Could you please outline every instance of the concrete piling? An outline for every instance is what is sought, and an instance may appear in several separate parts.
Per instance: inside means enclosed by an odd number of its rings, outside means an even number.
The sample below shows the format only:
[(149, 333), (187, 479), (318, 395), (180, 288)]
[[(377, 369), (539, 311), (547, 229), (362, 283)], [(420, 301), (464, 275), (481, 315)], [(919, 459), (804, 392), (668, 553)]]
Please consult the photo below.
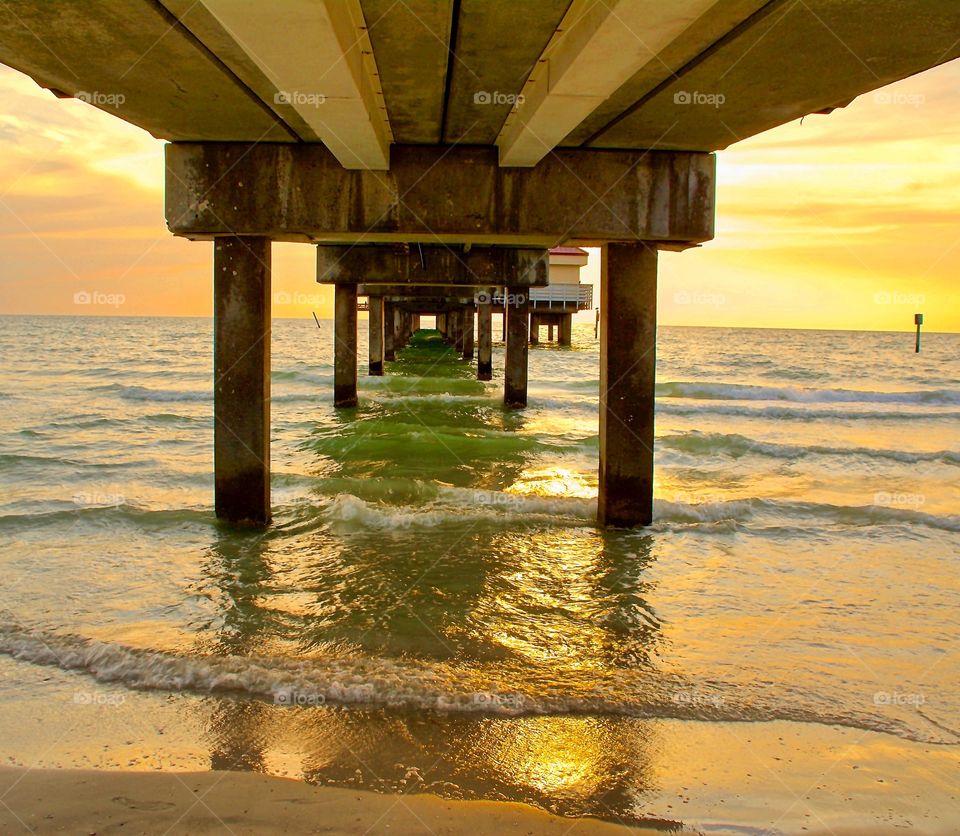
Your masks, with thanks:
[(384, 322), (384, 360), (392, 362), (396, 359), (395, 332), (394, 323), (395, 319), (393, 303), (384, 298), (383, 324)]
[(602, 249), (601, 279), (600, 356), (600, 449), (598, 517), (601, 524), (620, 526), (650, 525), (653, 518), (653, 488), (657, 297), (657, 252), (654, 247), (641, 244), (606, 244)]
[(214, 247), (214, 456), (216, 516), (233, 523), (263, 525), (270, 521), (270, 340), (271, 318), (271, 240), (266, 237), (217, 236)]
[(504, 398), (505, 405), (509, 408), (524, 408), (527, 404), (528, 356), (528, 321), (529, 303), (526, 288), (508, 288), (506, 296), (506, 317), (507, 323)]
[(384, 345), (384, 301), (382, 297), (376, 296), (370, 296), (368, 307), (368, 337), (369, 375), (374, 376), (383, 376)]
[(335, 338), (334, 361), (334, 406), (346, 408), (357, 406), (357, 286), (353, 284), (338, 284), (335, 288), (335, 310), (334, 333)]
[(465, 360), (472, 361), (474, 353), (475, 334), (474, 329), (474, 305), (467, 305), (462, 310), (463, 327), (462, 350), (461, 356)]
[(489, 301), (478, 305), (477, 323), (478, 327), (478, 345), (477, 376), (478, 380), (487, 381), (492, 379), (492, 305)]

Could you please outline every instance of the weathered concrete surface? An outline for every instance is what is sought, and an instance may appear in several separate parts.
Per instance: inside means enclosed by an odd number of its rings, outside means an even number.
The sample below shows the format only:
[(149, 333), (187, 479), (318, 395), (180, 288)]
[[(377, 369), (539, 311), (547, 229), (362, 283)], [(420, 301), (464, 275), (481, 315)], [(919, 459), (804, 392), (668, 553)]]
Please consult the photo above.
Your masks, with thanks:
[(505, 279), (515, 279), (517, 286), (547, 286), (549, 279), (549, 258), (547, 250), (541, 248), (434, 246), (407, 248), (406, 246), (382, 245), (321, 245), (317, 247), (317, 282), (322, 283), (356, 283), (369, 290), (386, 295), (414, 294), (424, 292), (439, 294), (462, 295), (469, 293), (471, 288), (505, 283)]
[(9, 0), (0, 5), (0, 61), (33, 77), (39, 84), (71, 96), (85, 93), (90, 104), (144, 128), (157, 137), (233, 141), (293, 141), (296, 137), (264, 102), (236, 83), (235, 77), (159, 4), (119, 2), (112, 0)]
[[(960, 56), (960, 4), (953, 0), (683, 0), (609, 0), (600, 4), (586, 0), (405, 0), (276, 0), (272, 3), (246, 3), (255, 19), (243, 18), (235, 0), (7, 0), (0, 5), (0, 61), (28, 73), (42, 85), (70, 94), (103, 93), (93, 104), (168, 140), (312, 143), (324, 137), (349, 166), (359, 147), (350, 140), (381, 119), (398, 144), (453, 143), (488, 146), (508, 130), (517, 94), (525, 97), (512, 116), (533, 122), (527, 136), (541, 152), (571, 147), (718, 149), (777, 125), (837, 104)], [(363, 94), (364, 108), (355, 107), (360, 87), (347, 96), (331, 74), (315, 71), (314, 61), (334, 61), (335, 76), (344, 83), (360, 64), (371, 82), (381, 82), (382, 99)], [(724, 95), (722, 107), (684, 105), (677, 93)], [(377, 154), (361, 163), (383, 165), (383, 148)], [(285, 92), (308, 97), (306, 102), (282, 96)], [(354, 38), (344, 37), (343, 15)]]
[(346, 171), (330, 152), (316, 144), (174, 143), (166, 147), (166, 219), (172, 233), (196, 239), (231, 233), (267, 235), (279, 241), (449, 243), (554, 246), (561, 242), (592, 246), (608, 241), (661, 241), (693, 244), (713, 238), (715, 161), (711, 154), (565, 150), (556, 152), (531, 169), (501, 169), (495, 148), (414, 146), (393, 146), (390, 172)]
[(214, 441), (215, 509), (217, 517), (239, 524), (266, 525), (270, 520), (270, 349), (271, 307), (271, 243), (267, 238), (220, 237), (216, 240), (214, 250)]
[(453, 0), (405, 0), (401, 3), (391, 0), (361, 0), (363, 14), (367, 22), (392, 129), (399, 141), (411, 143), (437, 143), (441, 141), (443, 106), (454, 5)]
[[(953, 0), (778, 0), (768, 3), (749, 19), (749, 25), (732, 30), (672, 75), (663, 73), (664, 81), (593, 136), (586, 143), (594, 147), (620, 148), (626, 147), (722, 149), (742, 139), (828, 107), (843, 105), (860, 95), (960, 56), (960, 4)], [(696, 92), (724, 98), (720, 105), (677, 102), (677, 96)]]
[[(492, 146), (512, 106), (511, 96), (519, 93), (570, 4), (570, 0), (525, 0), (521, 3), (499, 3), (488, 0), (460, 0), (456, 60), (450, 62), (450, 82), (443, 142)], [(510, 38), (502, 37), (507, 30)]]
[(528, 372), (528, 325), (529, 301), (522, 288), (509, 288), (509, 300), (506, 309), (506, 350), (504, 374), (504, 403), (509, 408), (524, 408), (527, 404)]
[(662, 66), (657, 59), (657, 54), (667, 48), (717, 1), (709, 0), (607, 0), (601, 3), (573, 2), (540, 59), (540, 64), (524, 86), (522, 102), (509, 114), (497, 139), (502, 163), (506, 165), (535, 165), (638, 71), (652, 62), (662, 74)]
[(620, 526), (650, 525), (653, 517), (653, 487), (657, 301), (657, 251), (642, 245), (609, 245), (603, 248), (601, 259), (600, 382), (600, 451), (598, 517), (601, 524)]
[(378, 295), (388, 297), (397, 297), (411, 300), (424, 299), (462, 298), (469, 302), (481, 286), (455, 285), (414, 285), (392, 284), (375, 284), (371, 283), (358, 285), (358, 295)]
[(395, 322), (394, 306), (389, 300), (385, 299), (384, 302), (384, 360), (393, 362), (396, 358), (395, 333), (394, 321)]
[(477, 359), (477, 376), (479, 380), (488, 381), (492, 379), (492, 306), (489, 302), (477, 305), (478, 354)]
[(474, 325), (475, 317), (475, 307), (472, 305), (468, 305), (463, 308), (463, 321), (462, 359), (472, 361), (475, 349), (475, 329)]
[(357, 290), (356, 285), (339, 284), (335, 289), (335, 309), (334, 334), (335, 338), (334, 359), (334, 406), (339, 407), (353, 407), (357, 405)]
[(368, 367), (370, 376), (383, 376), (384, 349), (384, 301), (382, 296), (370, 296), (368, 304)]

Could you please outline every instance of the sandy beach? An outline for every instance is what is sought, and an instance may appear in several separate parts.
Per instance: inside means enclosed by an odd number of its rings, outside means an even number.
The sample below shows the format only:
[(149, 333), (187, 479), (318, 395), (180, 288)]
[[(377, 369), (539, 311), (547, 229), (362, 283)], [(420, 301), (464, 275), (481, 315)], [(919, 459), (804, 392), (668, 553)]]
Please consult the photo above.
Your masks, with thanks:
[[(453, 801), (426, 794), (401, 795), (313, 786), (293, 780), (241, 772), (148, 773), (115, 771), (0, 768), (0, 829), (3, 833), (148, 834), (345, 834), (368, 833), (413, 834), (554, 834), (558, 836), (620, 834), (706, 833), (668, 820), (643, 828), (591, 818), (562, 818), (521, 803), (479, 801)], [(855, 836), (903, 832), (893, 826), (815, 831), (804, 829), (797, 833)], [(762, 833), (789, 833), (746, 828), (739, 832)], [(946, 829), (928, 833), (948, 834)]]
[(345, 834), (376, 832), (396, 834), (574, 834), (655, 833), (663, 830), (633, 828), (588, 818), (574, 819), (556, 817), (522, 803), (449, 801), (432, 795), (390, 795), (328, 787), (319, 788), (292, 780), (242, 772), (144, 773), (85, 770), (30, 770), (5, 768), (0, 771), (0, 832), (71, 833), (263, 834), (306, 833)]

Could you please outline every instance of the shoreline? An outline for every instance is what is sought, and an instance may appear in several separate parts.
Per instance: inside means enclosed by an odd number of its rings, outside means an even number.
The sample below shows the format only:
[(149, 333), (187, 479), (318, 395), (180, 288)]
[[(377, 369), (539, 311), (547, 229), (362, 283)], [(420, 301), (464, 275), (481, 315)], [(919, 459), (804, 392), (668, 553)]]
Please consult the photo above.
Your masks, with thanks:
[[(211, 834), (354, 834), (358, 833), (439, 834), (554, 836), (633, 834), (637, 836), (661, 836), (666, 833), (704, 834), (703, 830), (675, 821), (663, 820), (640, 825), (612, 822), (591, 817), (571, 818), (558, 816), (527, 804), (506, 801), (452, 800), (429, 794), (383, 794), (364, 789), (320, 787), (298, 780), (249, 772), (160, 772), (0, 767), (0, 830), (4, 833), (74, 833), (101, 834), (120, 833)], [(800, 834), (807, 836), (880, 836), (904, 832), (896, 825), (792, 830), (769, 830), (737, 825), (726, 828), (709, 827), (709, 833)], [(949, 830), (923, 831), (945, 836)]]
[(262, 834), (306, 833), (345, 834), (385, 832), (392, 834), (454, 833), (487, 834), (594, 834), (602, 836), (628, 832), (640, 835), (683, 832), (678, 823), (665, 821), (659, 827), (639, 827), (613, 823), (594, 818), (563, 818), (529, 805), (513, 802), (445, 799), (431, 794), (382, 794), (367, 790), (317, 786), (298, 780), (248, 772), (150, 772), (0, 767), (0, 833), (69, 833)]

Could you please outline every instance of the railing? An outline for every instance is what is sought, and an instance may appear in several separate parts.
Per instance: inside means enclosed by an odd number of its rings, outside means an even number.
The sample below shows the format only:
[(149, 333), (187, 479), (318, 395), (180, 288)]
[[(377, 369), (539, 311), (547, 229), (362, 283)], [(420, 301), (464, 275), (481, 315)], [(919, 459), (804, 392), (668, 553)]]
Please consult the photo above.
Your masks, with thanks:
[(593, 286), (589, 284), (558, 284), (545, 287), (531, 288), (530, 293), (531, 307), (539, 308), (557, 306), (576, 305), (578, 310), (587, 310), (593, 308)]

